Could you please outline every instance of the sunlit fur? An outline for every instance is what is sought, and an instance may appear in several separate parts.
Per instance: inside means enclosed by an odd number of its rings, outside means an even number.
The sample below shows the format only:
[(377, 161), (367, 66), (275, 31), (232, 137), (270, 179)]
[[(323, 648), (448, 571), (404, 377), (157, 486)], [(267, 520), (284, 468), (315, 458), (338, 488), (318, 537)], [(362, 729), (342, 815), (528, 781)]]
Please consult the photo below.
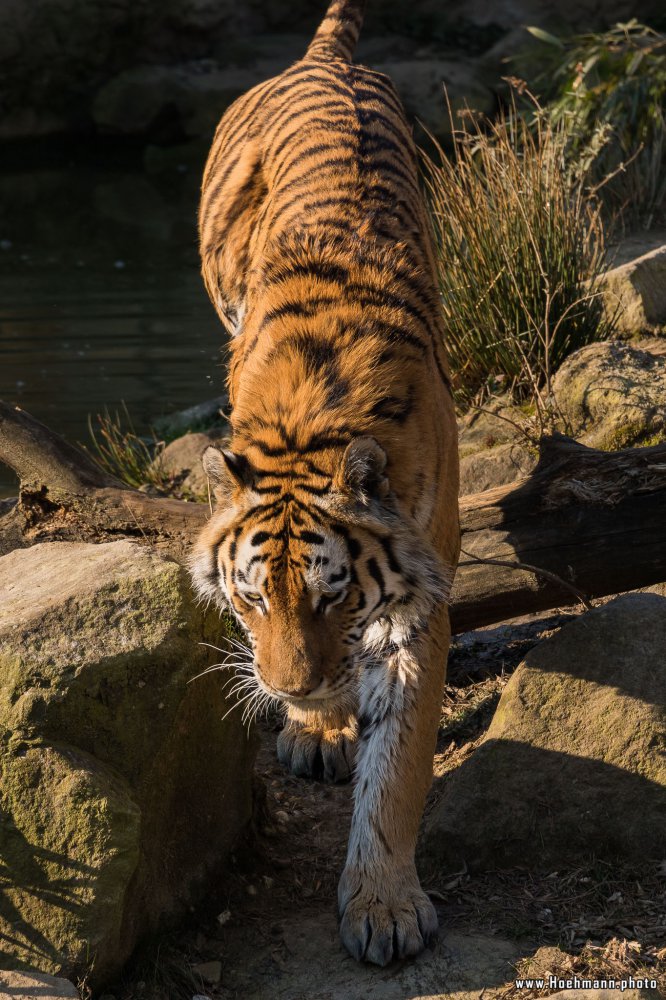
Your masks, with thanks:
[(252, 692), (286, 704), (288, 722), (279, 744), (281, 758), (297, 773), (320, 773), (334, 780), (349, 774), (349, 748), (358, 734), (354, 820), (339, 895), (342, 940), (354, 956), (381, 963), (419, 951), (437, 926), (434, 911), (419, 886), (413, 859), (416, 833), (429, 780), (449, 635), (446, 604), (458, 556), (456, 427), (443, 347), (443, 335), (430, 232), (419, 187), (415, 150), (401, 105), (389, 78), (349, 62), (361, 24), (360, 0), (334, 0), (304, 60), (240, 98), (222, 117), (204, 173), (200, 215), (202, 269), (209, 295), (232, 338), (229, 383), (232, 437), (227, 450), (208, 449), (203, 461), (217, 504), (192, 557), (193, 578), (201, 596), (231, 609), (245, 628), (252, 655), (252, 676), (241, 676), (238, 691), (252, 705)]

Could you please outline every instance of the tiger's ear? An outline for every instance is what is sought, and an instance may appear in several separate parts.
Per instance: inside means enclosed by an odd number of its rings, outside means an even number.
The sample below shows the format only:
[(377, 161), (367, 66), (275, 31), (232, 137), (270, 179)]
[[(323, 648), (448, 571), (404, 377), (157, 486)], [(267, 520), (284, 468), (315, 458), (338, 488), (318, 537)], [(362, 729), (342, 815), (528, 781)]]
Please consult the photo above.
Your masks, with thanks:
[(342, 492), (352, 496), (356, 501), (367, 506), (372, 499), (382, 499), (389, 493), (389, 482), (384, 473), (387, 462), (386, 452), (373, 437), (365, 436), (353, 440), (345, 450), (336, 484)]
[(230, 450), (221, 450), (212, 446), (208, 446), (203, 453), (202, 460), (204, 471), (210, 481), (216, 500), (222, 503), (230, 501), (235, 490), (252, 487), (253, 483), (253, 469), (244, 455), (237, 454)]

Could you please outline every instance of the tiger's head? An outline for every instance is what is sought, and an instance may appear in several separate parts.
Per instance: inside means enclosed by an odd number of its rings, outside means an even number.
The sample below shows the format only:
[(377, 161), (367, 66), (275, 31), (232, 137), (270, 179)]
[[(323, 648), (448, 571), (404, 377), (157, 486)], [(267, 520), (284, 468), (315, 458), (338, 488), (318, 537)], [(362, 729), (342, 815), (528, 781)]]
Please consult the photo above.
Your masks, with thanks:
[(251, 464), (245, 454), (208, 447), (202, 459), (218, 505), (196, 544), (190, 566), (198, 594), (233, 612), (246, 631), (252, 648), (254, 678), (262, 692), (289, 705), (291, 713), (315, 711), (344, 714), (352, 709), (360, 667), (377, 657), (391, 643), (404, 642), (423, 621), (434, 604), (447, 597), (450, 577), (415, 522), (401, 512), (386, 475), (386, 453), (373, 437), (353, 439), (339, 459), (333, 472), (307, 457), (273, 469)]

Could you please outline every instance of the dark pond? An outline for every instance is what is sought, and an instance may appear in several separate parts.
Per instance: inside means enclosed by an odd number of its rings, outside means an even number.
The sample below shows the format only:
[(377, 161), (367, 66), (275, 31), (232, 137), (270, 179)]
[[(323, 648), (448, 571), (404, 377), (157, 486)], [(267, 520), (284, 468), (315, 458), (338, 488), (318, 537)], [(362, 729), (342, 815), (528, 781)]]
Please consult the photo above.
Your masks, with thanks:
[[(199, 275), (195, 223), (201, 158), (179, 157), (179, 151), (108, 149), (66, 151), (51, 145), (42, 149), (33, 147), (0, 153), (0, 398), (19, 405), (74, 442), (89, 442), (88, 417), (126, 405), (138, 432), (145, 432), (155, 418), (220, 394), (225, 379), (220, 357), (224, 334), (208, 300)], [(0, 496), (15, 492), (15, 476), (0, 465)]]

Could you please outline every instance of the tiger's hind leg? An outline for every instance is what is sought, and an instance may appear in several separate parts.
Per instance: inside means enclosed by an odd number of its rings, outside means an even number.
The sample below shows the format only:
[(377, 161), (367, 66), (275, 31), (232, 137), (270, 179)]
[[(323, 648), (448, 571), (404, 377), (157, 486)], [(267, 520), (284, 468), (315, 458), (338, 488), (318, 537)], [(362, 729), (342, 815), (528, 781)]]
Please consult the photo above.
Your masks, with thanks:
[(351, 779), (355, 760), (357, 731), (355, 718), (351, 717), (347, 720), (337, 719), (333, 720), (317, 713), (309, 713), (306, 722), (289, 717), (277, 740), (277, 753), (279, 761), (294, 775), (332, 783), (346, 782)]

